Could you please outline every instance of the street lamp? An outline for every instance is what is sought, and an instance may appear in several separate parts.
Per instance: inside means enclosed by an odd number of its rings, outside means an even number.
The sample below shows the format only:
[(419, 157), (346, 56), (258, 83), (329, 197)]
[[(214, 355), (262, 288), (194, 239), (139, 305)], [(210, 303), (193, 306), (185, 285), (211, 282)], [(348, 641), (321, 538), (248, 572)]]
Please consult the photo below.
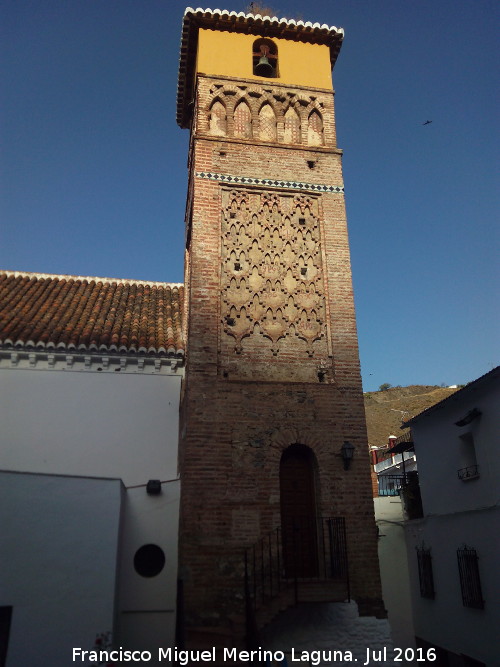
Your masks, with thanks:
[(344, 441), (344, 442), (341, 448), (341, 455), (343, 460), (344, 466), (344, 470), (348, 470), (350, 466), (353, 456), (355, 447), (348, 441)]

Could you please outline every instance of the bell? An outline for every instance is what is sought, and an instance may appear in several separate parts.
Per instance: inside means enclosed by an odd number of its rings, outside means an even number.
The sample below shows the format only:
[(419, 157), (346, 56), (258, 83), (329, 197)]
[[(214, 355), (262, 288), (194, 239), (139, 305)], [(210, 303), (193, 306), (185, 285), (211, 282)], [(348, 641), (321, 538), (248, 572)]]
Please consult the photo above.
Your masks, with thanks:
[(266, 56), (262, 55), (259, 60), (259, 61), (255, 67), (255, 74), (259, 76), (268, 77), (273, 76), (273, 67)]

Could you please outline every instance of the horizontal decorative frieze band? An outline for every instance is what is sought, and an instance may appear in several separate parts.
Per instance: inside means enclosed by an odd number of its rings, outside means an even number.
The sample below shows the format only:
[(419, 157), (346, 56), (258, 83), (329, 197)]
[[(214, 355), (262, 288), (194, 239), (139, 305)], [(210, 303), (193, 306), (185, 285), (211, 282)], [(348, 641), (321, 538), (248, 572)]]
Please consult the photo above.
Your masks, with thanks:
[(304, 190), (323, 193), (344, 193), (344, 188), (341, 186), (336, 186), (320, 184), (314, 184), (295, 181), (287, 181), (275, 179), (265, 179), (241, 176), (235, 176), (211, 172), (195, 172), (196, 177), (204, 179), (214, 180), (225, 183), (243, 185), (255, 185), (296, 190)]

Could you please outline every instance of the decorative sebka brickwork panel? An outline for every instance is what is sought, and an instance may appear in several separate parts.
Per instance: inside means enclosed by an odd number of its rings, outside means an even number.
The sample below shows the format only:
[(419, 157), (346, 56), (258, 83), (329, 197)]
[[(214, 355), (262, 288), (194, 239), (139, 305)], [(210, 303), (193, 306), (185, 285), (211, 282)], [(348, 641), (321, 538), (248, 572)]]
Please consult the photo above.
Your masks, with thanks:
[(252, 356), (273, 358), (292, 353), (306, 359), (310, 357), (324, 358), (328, 355), (325, 304), (325, 292), (321, 250), (321, 216), (320, 197), (301, 194), (258, 192), (230, 189), (222, 191), (221, 337), (221, 351), (224, 359), (247, 352)]

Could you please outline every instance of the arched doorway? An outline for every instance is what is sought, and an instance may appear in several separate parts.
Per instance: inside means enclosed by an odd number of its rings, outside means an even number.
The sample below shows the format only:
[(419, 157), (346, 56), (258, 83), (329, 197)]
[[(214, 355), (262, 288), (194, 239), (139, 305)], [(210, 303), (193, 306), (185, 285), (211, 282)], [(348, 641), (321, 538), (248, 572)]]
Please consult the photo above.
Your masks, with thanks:
[(314, 474), (314, 454), (309, 448), (303, 445), (295, 444), (287, 448), (282, 455), (280, 465), (280, 495), (282, 538), (285, 573), (286, 577), (314, 577), (318, 575), (318, 555)]

